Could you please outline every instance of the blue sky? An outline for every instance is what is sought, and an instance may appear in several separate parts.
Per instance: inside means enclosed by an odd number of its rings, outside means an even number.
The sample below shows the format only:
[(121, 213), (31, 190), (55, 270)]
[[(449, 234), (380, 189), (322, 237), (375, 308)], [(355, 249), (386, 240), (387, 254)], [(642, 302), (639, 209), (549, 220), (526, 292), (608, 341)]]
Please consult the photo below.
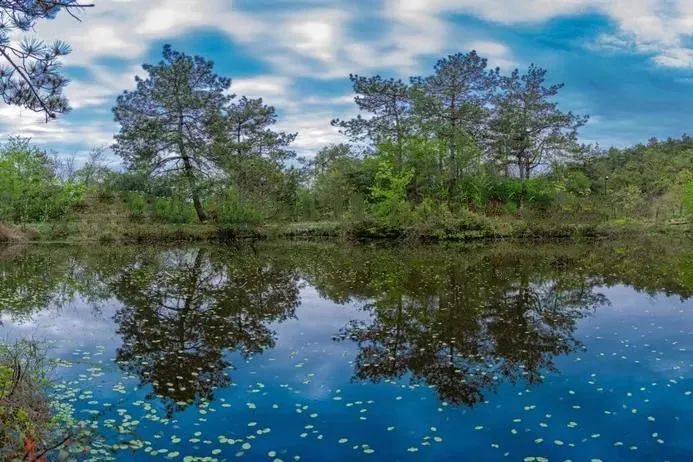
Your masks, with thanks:
[(276, 0), (95, 0), (96, 7), (84, 13), (81, 24), (65, 14), (36, 27), (41, 38), (68, 40), (74, 52), (65, 59), (65, 71), (73, 81), (66, 92), (75, 110), (46, 125), (40, 115), (0, 105), (0, 132), (3, 138), (18, 133), (60, 154), (76, 155), (79, 162), (90, 148), (110, 144), (117, 127), (112, 121), (111, 108), (118, 93), (133, 87), (134, 75), (141, 74), (141, 63), (158, 61), (162, 45), (168, 43), (186, 53), (203, 55), (215, 61), (218, 72), (233, 78), (232, 91), (238, 95), (261, 96), (280, 113), (279, 128), (299, 133), (294, 149), (308, 157), (326, 144), (344, 140), (329, 124), (333, 117), (350, 117), (356, 113), (347, 74), (378, 74), (405, 78), (429, 73), (437, 59), (451, 53), (475, 49), (506, 72), (533, 62), (549, 70), (549, 80), (567, 84), (559, 98), (562, 109), (591, 115), (590, 123), (581, 131), (582, 141), (621, 146), (646, 141), (650, 137), (677, 137), (685, 132), (693, 133), (693, 0), (302, 0), (298, 1)]

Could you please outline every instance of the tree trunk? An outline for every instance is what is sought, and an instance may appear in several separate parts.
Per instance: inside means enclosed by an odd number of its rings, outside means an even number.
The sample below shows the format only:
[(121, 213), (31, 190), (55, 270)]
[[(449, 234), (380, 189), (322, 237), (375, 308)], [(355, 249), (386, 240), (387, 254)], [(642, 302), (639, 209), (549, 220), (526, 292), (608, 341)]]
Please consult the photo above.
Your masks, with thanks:
[(197, 215), (200, 222), (204, 222), (207, 221), (207, 216), (202, 205), (197, 187), (196, 181), (191, 163), (189, 157), (182, 155), (183, 160), (186, 178), (188, 179), (189, 186), (190, 186), (193, 203)]
[(525, 191), (525, 185), (526, 175), (528, 171), (526, 162), (527, 160), (523, 153), (517, 155), (517, 163), (519, 176), (521, 183), (521, 189), (518, 198), (518, 205), (519, 209), (523, 209), (524, 205)]
[(178, 119), (178, 136), (179, 134), (178, 143), (179, 153), (183, 161), (184, 167), (184, 172), (191, 190), (191, 195), (193, 200), (193, 204), (200, 222), (204, 222), (207, 221), (207, 216), (202, 205), (200, 200), (193, 168), (189, 157), (187, 154), (183, 139), (183, 116), (181, 112)]

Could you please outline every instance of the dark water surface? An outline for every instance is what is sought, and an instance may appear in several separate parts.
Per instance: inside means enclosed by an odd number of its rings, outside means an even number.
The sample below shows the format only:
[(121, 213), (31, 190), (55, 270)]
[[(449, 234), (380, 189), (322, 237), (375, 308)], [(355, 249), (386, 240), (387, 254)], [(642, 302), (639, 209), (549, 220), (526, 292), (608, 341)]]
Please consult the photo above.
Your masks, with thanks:
[(93, 444), (89, 456), (99, 460), (157, 460), (350, 461), (354, 460), (511, 461), (693, 461), (693, 240), (663, 238), (659, 240), (570, 244), (497, 244), (482, 246), (357, 246), (315, 243), (269, 243), (236, 247), (214, 246), (85, 248), (52, 246), (0, 249), (0, 338), (7, 340), (24, 337), (45, 341), (52, 357), (60, 359), (55, 394), (66, 412), (91, 423), (104, 440)]

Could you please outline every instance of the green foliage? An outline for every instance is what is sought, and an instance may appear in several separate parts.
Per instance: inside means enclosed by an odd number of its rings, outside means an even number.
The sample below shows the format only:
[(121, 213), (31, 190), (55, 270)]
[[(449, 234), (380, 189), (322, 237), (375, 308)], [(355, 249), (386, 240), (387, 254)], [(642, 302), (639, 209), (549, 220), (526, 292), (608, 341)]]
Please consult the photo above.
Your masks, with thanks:
[(139, 222), (146, 220), (163, 223), (177, 224), (192, 223), (196, 221), (195, 209), (190, 202), (175, 196), (169, 197), (159, 197), (146, 195), (145, 193), (133, 191), (129, 191), (124, 194), (124, 202), (133, 220)]
[(228, 225), (257, 224), (262, 221), (262, 217), (252, 206), (241, 199), (233, 190), (229, 190), (226, 195), (218, 206), (217, 213), (217, 219), (220, 224)]
[(410, 209), (407, 199), (407, 188), (414, 176), (414, 171), (410, 169), (398, 171), (393, 164), (392, 160), (384, 158), (380, 160), (375, 177), (375, 182), (371, 189), (372, 209), (376, 217), (392, 224), (406, 222)]
[(495, 225), (490, 219), (466, 209), (462, 209), (452, 212), (446, 203), (437, 203), (429, 199), (425, 199), (414, 209), (412, 223), (407, 232), (417, 237), (440, 239), (462, 239), (475, 236), (488, 236), (494, 233)]
[(0, 343), (0, 423), (0, 460), (10, 460), (23, 454), (24, 446), (26, 439), (36, 440), (49, 434), (51, 417), (48, 400), (45, 392), (47, 364), (43, 355), (36, 344), (28, 341), (21, 341), (11, 345)]
[(64, 12), (74, 17), (84, 8), (94, 6), (77, 0), (45, 1), (0, 2), (0, 50), (3, 72), (0, 73), (0, 97), (4, 103), (20, 106), (45, 115), (47, 120), (70, 110), (68, 101), (62, 93), (69, 80), (62, 74), (61, 58), (70, 53), (70, 45), (60, 40), (51, 43), (36, 39), (35, 34), (36, 24), (41, 20), (53, 20), (59, 13)]
[(561, 187), (554, 186), (554, 177), (539, 168), (553, 161), (560, 162), (578, 151), (577, 131), (588, 119), (559, 109), (554, 100), (563, 84), (547, 84), (547, 71), (532, 64), (524, 75), (517, 71), (503, 77), (497, 69), (488, 69), (486, 59), (472, 52), (452, 54), (438, 61), (431, 75), (410, 78), (410, 85), (393, 78), (350, 76), (359, 110), (367, 114), (348, 121), (332, 121), (355, 142), (370, 141), (374, 147), (363, 156), (356, 156), (345, 146), (330, 147), (317, 155), (314, 168), (309, 171), (312, 180), (310, 184), (315, 200), (301, 199), (325, 218), (352, 217), (351, 205), (354, 195), (365, 192), (372, 218), (390, 226), (423, 221), (410, 213), (414, 208), (446, 205), (448, 210), (461, 217), (470, 212), (497, 215), (517, 212), (528, 208), (544, 213), (559, 202), (556, 191), (562, 190), (570, 200), (588, 195), (591, 182), (586, 174), (575, 169), (568, 174)]
[[(430, 75), (408, 79), (350, 76), (360, 116), (332, 123), (357, 143), (326, 146), (311, 159), (289, 162), (296, 155), (289, 147), (297, 135), (274, 130), (278, 113), (261, 99), (231, 96), (230, 79), (215, 74), (213, 63), (201, 57), (191, 57), (165, 46), (161, 62), (144, 66), (147, 76), (138, 80), (137, 89), (121, 94), (113, 111), (120, 128), (113, 151), (125, 161), (126, 172), (110, 171), (102, 161), (104, 150), (95, 149), (84, 166), (68, 178), (59, 177), (56, 166), (45, 153), (17, 141), (0, 150), (0, 220), (17, 223), (40, 222), (41, 235), (61, 240), (80, 226), (69, 220), (79, 212), (96, 215), (86, 228), (93, 230), (104, 222), (117, 222), (124, 215), (148, 230), (166, 224), (173, 228), (208, 220), (212, 226), (324, 221), (338, 227), (361, 227), (366, 235), (410, 233), (435, 237), (477, 232), (486, 236), (498, 233), (540, 235), (543, 227), (566, 228), (558, 234), (598, 223), (659, 223), (693, 213), (693, 141), (689, 136), (605, 151), (593, 146), (578, 146), (577, 134), (588, 118), (564, 111), (555, 101), (564, 85), (550, 83), (545, 70), (531, 64), (526, 72), (503, 75), (475, 52), (453, 54), (438, 61)], [(113, 240), (122, 224), (102, 230), (105, 240)]]
[(16, 223), (39, 222), (62, 219), (81, 203), (86, 189), (82, 183), (62, 180), (56, 174), (54, 165), (44, 151), (31, 147), (26, 141), (14, 140), (0, 148), (0, 220)]
[(196, 218), (195, 210), (191, 203), (176, 197), (159, 197), (152, 200), (152, 217), (156, 220), (162, 222), (176, 224), (191, 223), (195, 222)]
[(691, 180), (686, 183), (684, 191), (684, 198), (683, 202), (686, 210), (689, 214), (693, 215), (693, 180)]
[[(228, 91), (232, 79), (215, 74), (213, 62), (199, 56), (193, 57), (173, 50), (169, 45), (164, 45), (161, 62), (142, 66), (147, 73), (146, 79), (138, 79), (137, 90), (124, 92), (118, 99), (113, 111), (120, 128), (114, 149), (131, 171), (147, 172), (147, 176), (172, 176), (183, 179), (187, 189), (185, 197), (189, 197), (200, 222), (205, 222), (209, 217), (202, 204), (210, 197), (205, 187), (208, 181), (227, 180), (246, 195), (263, 204), (269, 199), (295, 199), (291, 169), (285, 169), (284, 161), (295, 155), (288, 147), (297, 135), (271, 130), (277, 119), (274, 107), (264, 104), (262, 100), (242, 97), (236, 102)], [(155, 205), (155, 213), (170, 213), (169, 221), (180, 222), (187, 219), (186, 209), (169, 201)], [(274, 207), (273, 214), (283, 207)]]
[(641, 189), (636, 185), (631, 184), (626, 186), (625, 187), (614, 192), (612, 198), (616, 212), (620, 216), (631, 217), (636, 215), (641, 210), (642, 204)]
[(147, 79), (139, 79), (136, 90), (124, 92), (118, 99), (114, 110), (115, 120), (120, 123), (120, 130), (116, 137), (115, 151), (124, 161), (130, 170), (145, 170), (152, 174), (174, 172), (183, 176), (187, 182), (188, 190), (200, 221), (208, 219), (201, 203), (199, 186), (200, 178), (214, 166), (218, 166), (217, 159), (205, 140), (213, 138), (214, 129), (212, 123), (220, 114), (230, 98), (226, 93), (231, 80), (213, 73), (213, 63), (201, 57), (192, 57), (173, 50), (167, 45), (163, 47), (162, 60), (156, 65), (147, 64), (142, 67), (147, 73)]
[(577, 196), (586, 196), (590, 195), (591, 191), (592, 182), (583, 171), (576, 170), (574, 171), (569, 171), (565, 179), (565, 187), (568, 192)]
[(358, 157), (347, 144), (328, 146), (319, 151), (313, 160), (307, 163), (304, 173), (311, 178), (312, 182), (309, 187), (303, 190), (300, 197), (303, 219), (341, 219), (355, 213), (359, 216), (365, 207), (365, 201), (370, 195), (370, 187), (373, 183), (377, 165)]
[(597, 153), (580, 164), (596, 189), (603, 193), (606, 186), (610, 192), (622, 189), (629, 185), (635, 185), (641, 190), (644, 197), (649, 198), (661, 196), (675, 183), (677, 178), (682, 171), (693, 171), (693, 139), (684, 135), (681, 139), (668, 139), (664, 141), (651, 140), (648, 144), (639, 144), (630, 148), (622, 149), (611, 148), (607, 153)]
[(459, 194), (463, 202), (472, 209), (484, 211), (491, 213), (497, 213), (501, 210), (516, 210), (528, 206), (543, 210), (550, 206), (553, 200), (552, 187), (550, 181), (544, 176), (523, 181), (517, 178), (497, 177), (489, 175), (476, 175), (466, 177), (459, 182)]
[[(79, 422), (68, 407), (58, 408), (51, 402), (49, 374), (53, 366), (53, 362), (48, 360), (44, 351), (38, 343), (22, 339), (12, 344), (0, 343), (0, 423), (0, 460), (7, 461), (32, 460), (52, 460), (56, 452), (59, 460), (66, 461), (82, 460), (84, 448), (95, 441), (94, 434), (90, 428), (90, 422)], [(62, 271), (61, 278), (67, 273)]]
[(124, 196), (124, 201), (132, 219), (135, 221), (140, 221), (144, 219), (146, 215), (147, 209), (147, 205), (145, 197), (143, 193), (129, 191)]

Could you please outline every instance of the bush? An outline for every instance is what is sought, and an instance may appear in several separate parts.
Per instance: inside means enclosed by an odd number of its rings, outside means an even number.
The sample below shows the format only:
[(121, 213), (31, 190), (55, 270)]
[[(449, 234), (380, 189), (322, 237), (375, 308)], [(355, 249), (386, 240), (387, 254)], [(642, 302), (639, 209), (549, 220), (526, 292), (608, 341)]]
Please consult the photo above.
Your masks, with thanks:
[(148, 219), (162, 223), (179, 224), (193, 223), (197, 221), (197, 215), (191, 203), (177, 197), (163, 197), (149, 196), (142, 192), (137, 192), (132, 191), (124, 193), (124, 202), (130, 214), (130, 218), (134, 221), (141, 222)]
[(683, 200), (685, 211), (686, 209), (689, 214), (693, 214), (693, 180), (687, 183), (685, 187), (684, 194), (684, 200)]
[(147, 206), (145, 198), (143, 193), (137, 192), (126, 192), (124, 195), (124, 203), (130, 214), (130, 218), (134, 221), (141, 221), (145, 218)]
[(459, 184), (460, 195), (464, 203), (475, 210), (503, 210), (513, 214), (519, 207), (530, 206), (534, 208), (545, 209), (551, 205), (553, 200), (553, 189), (549, 179), (541, 177), (524, 180), (507, 177), (494, 177), (486, 175), (464, 177)]
[(0, 220), (16, 223), (39, 222), (62, 219), (76, 207), (82, 203), (86, 187), (82, 183), (71, 181), (62, 181), (56, 174), (54, 165), (43, 151), (30, 147), (27, 143), (14, 141), (0, 149)]
[(262, 216), (251, 206), (244, 201), (231, 189), (218, 205), (217, 212), (217, 219), (219, 223), (226, 225), (249, 224), (255, 224), (262, 221)]
[(38, 344), (30, 341), (19, 341), (11, 345), (0, 343), (0, 460), (6, 461), (43, 460), (53, 460), (56, 452), (57, 460), (68, 461), (80, 460), (85, 448), (91, 445), (104, 446), (105, 441), (94, 434), (90, 422), (79, 422), (74, 418), (69, 410), (63, 409), (59, 411), (50, 400), (49, 391), (50, 384), (49, 375), (52, 365)]
[(439, 239), (452, 238), (464, 239), (473, 235), (479, 237), (495, 234), (495, 225), (490, 219), (465, 208), (452, 212), (446, 203), (435, 203), (429, 199), (425, 199), (415, 209), (413, 213), (414, 221), (408, 230), (408, 234), (418, 237)]
[(407, 187), (414, 176), (414, 170), (397, 171), (389, 159), (382, 159), (379, 164), (375, 178), (376, 182), (371, 188), (371, 197), (373, 201), (371, 208), (374, 214), (380, 221), (389, 225), (401, 225), (406, 223), (411, 219), (410, 210), (410, 205), (407, 201)]
[(45, 391), (47, 365), (42, 353), (34, 343), (26, 342), (19, 342), (14, 345), (0, 344), (0, 423), (0, 460), (25, 460), (25, 447), (46, 439), (50, 432), (51, 410)]
[(66, 240), (69, 236), (76, 234), (76, 227), (74, 223), (60, 222), (56, 222), (52, 223), (45, 224), (45, 230), (41, 234), (42, 240), (56, 241)]
[(197, 216), (192, 204), (177, 198), (167, 198), (157, 197), (152, 199), (152, 205), (151, 216), (158, 221), (175, 224), (193, 223), (197, 221)]
[(498, 190), (494, 195), (494, 181), (491, 177), (483, 175), (477, 176), (468, 176), (463, 178), (460, 182), (458, 187), (462, 201), (468, 205), (478, 209), (485, 208), (491, 200), (499, 201), (504, 203), (508, 201), (504, 194), (500, 194), (501, 197), (498, 197)]

